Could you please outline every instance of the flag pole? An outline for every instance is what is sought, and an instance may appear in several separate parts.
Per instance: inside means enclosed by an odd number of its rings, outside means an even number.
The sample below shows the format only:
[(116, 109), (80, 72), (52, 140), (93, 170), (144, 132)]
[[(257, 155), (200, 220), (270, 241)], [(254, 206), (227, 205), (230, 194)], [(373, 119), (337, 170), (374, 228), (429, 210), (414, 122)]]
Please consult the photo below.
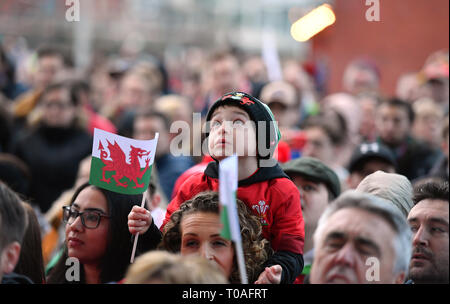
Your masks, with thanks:
[[(137, 243), (139, 235), (139, 231), (135, 236), (134, 241), (132, 252), (130, 260), (131, 265), (134, 261), (136, 251)], [(141, 208), (143, 208), (145, 205), (145, 195), (147, 191), (147, 189), (143, 194), (143, 196), (141, 204)]]
[(248, 284), (248, 279), (246, 270), (245, 266), (245, 262), (242, 244), (242, 240), (240, 236), (240, 227), (239, 222), (235, 222), (238, 218), (237, 209), (236, 196), (234, 196), (233, 200), (229, 201), (231, 205), (227, 208), (228, 212), (227, 211), (228, 218), (230, 225), (231, 234), (236, 237), (231, 238), (234, 240), (239, 271), (241, 280), (241, 284)]
[(248, 284), (248, 279), (245, 264), (244, 254), (242, 245), (242, 241), (237, 208), (236, 197), (238, 185), (238, 160), (236, 155), (233, 156), (221, 161), (219, 165), (219, 200), (221, 201), (220, 206), (227, 206), (225, 211), (229, 229), (229, 234), (227, 238), (229, 238), (234, 242), (241, 282), (243, 284)]
[(245, 263), (244, 258), (242, 244), (242, 242), (235, 242), (236, 247), (236, 251), (238, 259), (239, 271), (240, 272), (241, 284), (248, 284), (248, 279), (246, 273)]
[[(137, 233), (134, 240), (132, 252), (130, 259), (130, 264), (134, 263), (134, 261), (136, 250), (139, 233)], [(143, 196), (141, 204), (141, 208), (144, 208), (145, 204), (145, 196), (148, 190), (148, 185), (147, 188), (143, 193)], [(156, 133), (154, 139), (157, 143), (159, 138), (159, 133)], [(151, 199), (151, 197), (148, 198)], [(151, 179), (151, 176), (150, 177)], [(152, 220), (153, 222), (153, 219)]]

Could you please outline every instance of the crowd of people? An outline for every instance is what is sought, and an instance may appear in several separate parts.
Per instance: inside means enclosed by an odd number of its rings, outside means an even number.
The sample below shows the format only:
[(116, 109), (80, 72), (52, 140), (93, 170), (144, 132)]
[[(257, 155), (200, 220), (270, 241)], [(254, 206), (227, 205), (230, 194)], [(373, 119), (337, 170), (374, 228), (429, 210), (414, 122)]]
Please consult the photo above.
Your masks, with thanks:
[[(101, 54), (84, 70), (77, 69), (63, 48), (50, 44), (39, 46), (24, 57), (16, 56), (13, 45), (0, 45), (0, 282), (5, 283), (89, 283), (241, 283), (235, 244), (221, 235), (219, 192), (219, 162), (228, 156), (238, 154), (237, 208), (247, 277), (251, 284), (394, 283), (448, 283), (449, 241), (448, 187), (449, 165), (449, 50), (439, 50), (429, 56), (417, 72), (406, 71), (398, 80), (396, 93), (390, 97), (380, 88), (380, 77), (389, 71), (379, 70), (372, 60), (358, 58), (350, 62), (342, 76), (342, 92), (328, 94), (318, 87), (318, 75), (293, 58), (282, 58), (282, 79), (270, 80), (267, 66), (261, 56), (236, 49), (207, 50), (191, 47), (184, 50), (181, 56), (168, 61), (147, 53), (135, 53), (121, 49), (117, 54)], [(159, 134), (150, 184), (146, 192), (139, 195), (120, 194), (88, 184), (94, 128), (136, 139), (152, 139)], [(133, 237), (140, 234), (135, 263), (130, 263)], [(78, 274), (68, 262), (74, 260), (79, 264)], [(146, 207), (139, 207), (144, 195)]]

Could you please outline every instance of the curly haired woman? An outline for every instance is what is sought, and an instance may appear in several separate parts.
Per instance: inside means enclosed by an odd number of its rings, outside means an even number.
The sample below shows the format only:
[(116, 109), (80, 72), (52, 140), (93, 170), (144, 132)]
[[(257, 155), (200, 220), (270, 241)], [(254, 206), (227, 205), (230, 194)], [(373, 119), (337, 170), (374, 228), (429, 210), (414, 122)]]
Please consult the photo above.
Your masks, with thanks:
[[(162, 242), (159, 246), (173, 253), (179, 252), (184, 255), (198, 254), (217, 263), (221, 268), (229, 279), (230, 283), (240, 283), (240, 278), (236, 260), (234, 246), (231, 241), (220, 236), (222, 225), (220, 220), (219, 197), (217, 192), (204, 192), (183, 203), (178, 211), (174, 212), (164, 229)], [(262, 237), (262, 229), (260, 221), (251, 213), (243, 202), (237, 199), (237, 205), (242, 239), (242, 243), (247, 274), (249, 282), (255, 282), (264, 267), (263, 264), (269, 258), (272, 253), (269, 242)]]

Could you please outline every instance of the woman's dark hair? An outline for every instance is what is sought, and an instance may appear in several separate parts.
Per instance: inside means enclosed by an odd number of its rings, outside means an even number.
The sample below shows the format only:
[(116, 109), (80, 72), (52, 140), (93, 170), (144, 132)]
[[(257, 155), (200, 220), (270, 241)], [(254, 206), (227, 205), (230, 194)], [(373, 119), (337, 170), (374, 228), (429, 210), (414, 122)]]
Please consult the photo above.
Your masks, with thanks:
[(11, 61), (3, 47), (1, 43), (0, 46), (0, 66), (2, 67), (5, 78), (5, 83), (3, 83), (4, 87), (0, 87), (0, 92), (2, 92), (6, 87), (11, 85), (14, 84), (15, 80), (15, 67), (13, 62)]
[(23, 238), (19, 260), (13, 272), (24, 275), (31, 279), (33, 282), (38, 284), (45, 283), (45, 276), (43, 258), (41, 241), (40, 226), (34, 210), (29, 203), (23, 203), (23, 205), (28, 217), (28, 225)]
[[(109, 221), (108, 242), (105, 255), (100, 263), (101, 272), (100, 275), (100, 282), (103, 283), (120, 280), (125, 276), (126, 270), (129, 265), (132, 248), (132, 236), (128, 230), (128, 215), (134, 205), (140, 205), (142, 200), (142, 194), (134, 195), (127, 195), (113, 192), (85, 183), (78, 188), (71, 199), (70, 205), (72, 205), (81, 191), (88, 187), (92, 187), (100, 192), (105, 196), (107, 203), (110, 217)], [(68, 256), (67, 246), (63, 245), (63, 254), (55, 266), (50, 272), (46, 283), (85, 283), (83, 267), (81, 267), (80, 278), (82, 282), (67, 282), (65, 278), (65, 274), (67, 267), (65, 263)]]
[[(262, 237), (262, 227), (261, 223), (256, 216), (252, 214), (245, 204), (240, 199), (236, 200), (242, 239), (242, 243), (247, 274), (249, 282), (255, 282), (262, 270), (263, 263), (271, 256), (272, 250), (268, 241)], [(164, 228), (163, 237), (160, 247), (170, 252), (176, 253), (180, 252), (181, 246), (181, 223), (183, 216), (199, 212), (219, 214), (219, 196), (217, 192), (204, 192), (197, 195), (193, 198), (183, 203), (178, 210), (171, 215), (170, 220)], [(235, 260), (230, 277), (230, 283), (240, 283), (240, 277), (236, 261)]]
[(0, 153), (0, 179), (12, 189), (21, 198), (26, 199), (29, 195), (30, 186), (31, 182), (31, 173), (29, 167), (20, 159), (13, 154), (5, 153)]
[(10, 149), (11, 141), (13, 137), (14, 130), (13, 129), (13, 118), (11, 114), (8, 110), (7, 108), (7, 104), (3, 102), (2, 97), (0, 92), (0, 152), (6, 152)]

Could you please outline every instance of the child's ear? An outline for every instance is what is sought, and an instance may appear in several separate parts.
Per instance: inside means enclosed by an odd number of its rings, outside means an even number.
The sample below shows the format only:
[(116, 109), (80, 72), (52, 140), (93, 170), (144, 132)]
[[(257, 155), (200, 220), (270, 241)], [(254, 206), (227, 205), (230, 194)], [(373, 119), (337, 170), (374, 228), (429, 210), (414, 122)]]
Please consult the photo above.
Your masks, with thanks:
[(14, 242), (8, 245), (4, 249), (1, 254), (1, 272), (5, 274), (12, 273), (19, 260), (21, 248), (20, 244), (18, 242)]

